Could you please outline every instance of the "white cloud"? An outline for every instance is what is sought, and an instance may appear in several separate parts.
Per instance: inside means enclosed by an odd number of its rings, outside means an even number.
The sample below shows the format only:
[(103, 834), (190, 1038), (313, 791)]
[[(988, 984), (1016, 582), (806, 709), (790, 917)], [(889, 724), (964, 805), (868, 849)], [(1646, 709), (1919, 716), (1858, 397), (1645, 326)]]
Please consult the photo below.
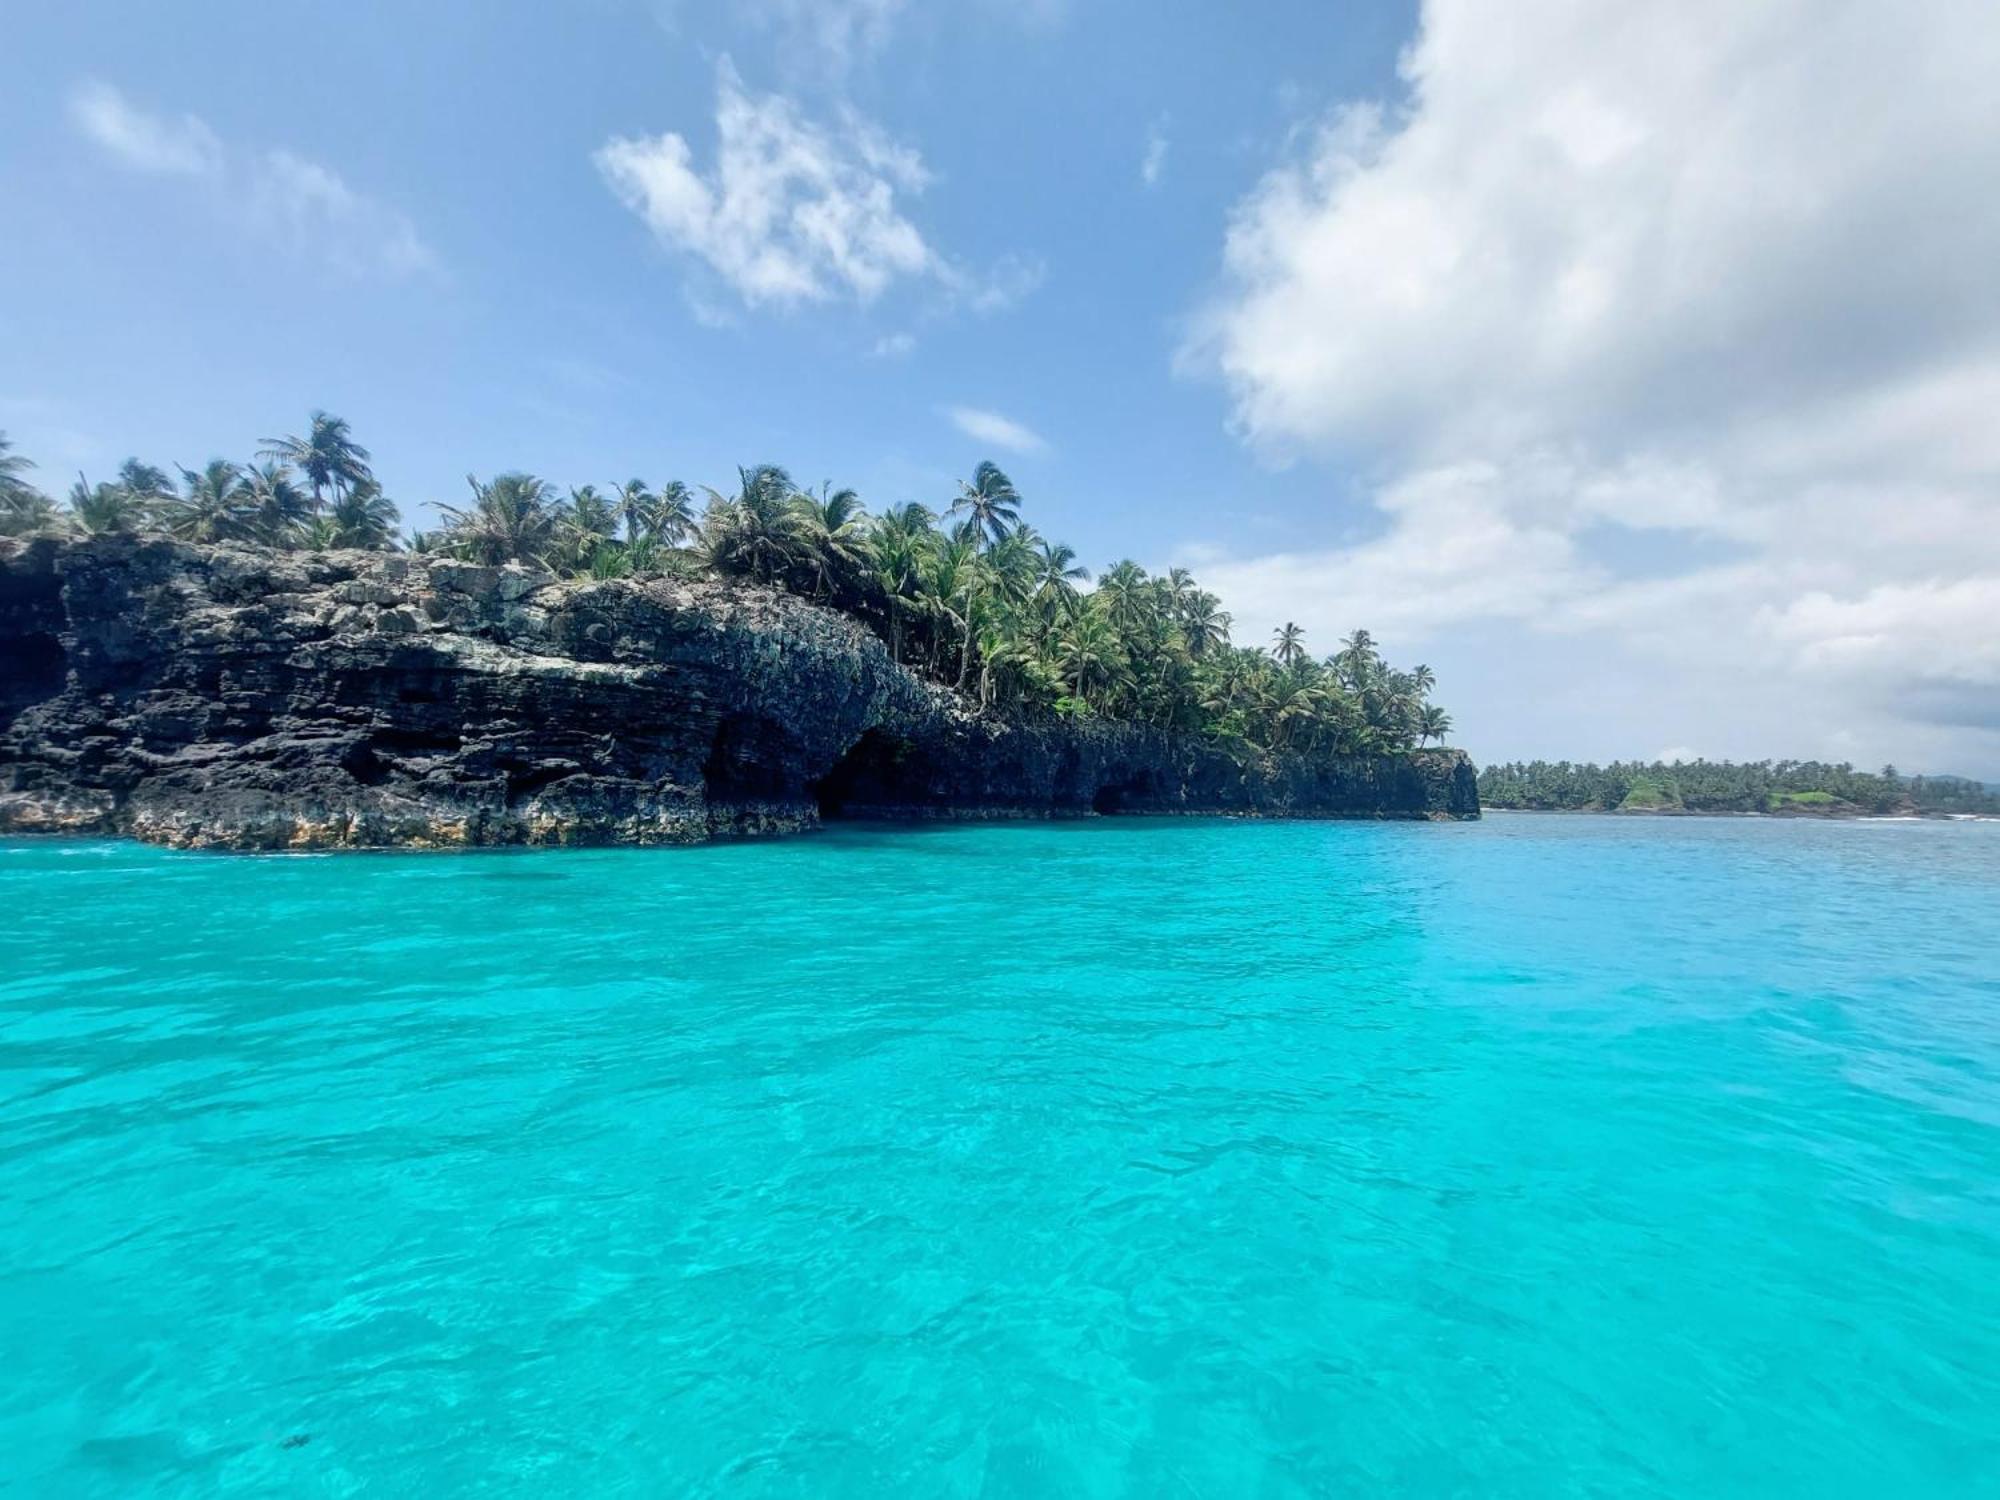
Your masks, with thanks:
[(960, 406), (950, 408), (947, 414), (952, 423), (962, 432), (980, 442), (999, 448), (1022, 453), (1038, 453), (1046, 450), (1047, 444), (1038, 434), (1024, 425), (993, 411)]
[(821, 301), (843, 292), (866, 303), (899, 278), (937, 275), (942, 265), (914, 224), (898, 209), (897, 194), (919, 195), (929, 179), (916, 152), (895, 144), (851, 112), (832, 130), (806, 120), (790, 102), (778, 95), (752, 96), (726, 58), (717, 69), (717, 162), (711, 173), (698, 171), (689, 142), (673, 131), (642, 139), (614, 138), (596, 153), (596, 164), (615, 193), (666, 245), (701, 258), (751, 306)]
[(250, 168), (247, 203), (250, 212), (268, 233), (302, 255), (316, 252), (340, 269), (357, 275), (376, 271), (398, 278), (439, 269), (438, 260), (406, 216), (353, 190), (332, 170), (281, 149), (264, 153)]
[(1149, 127), (1145, 146), (1140, 165), (1141, 182), (1148, 188), (1156, 187), (1162, 179), (1171, 142), (1165, 134), (1167, 119), (1163, 116)]
[(913, 334), (903, 331), (879, 337), (871, 347), (872, 357), (892, 359), (906, 357), (915, 350), (917, 342)]
[(75, 88), (68, 102), (71, 120), (82, 134), (123, 164), (144, 172), (200, 176), (218, 174), (222, 165), (222, 145), (212, 130), (201, 120), (191, 114), (172, 119), (150, 115), (132, 106), (116, 88), (94, 79)]
[[(2000, 30), (1980, 0), (1923, 5), (1655, 0), (1606, 8), (1543, 0), (1507, 6), (1432, 0), (1402, 66), (1410, 97), (1396, 106), (1349, 105), (1322, 120), (1238, 206), (1225, 239), (1226, 287), (1183, 356), (1222, 375), (1243, 437), (1274, 460), (1327, 457), (1380, 478), (1372, 539), (1226, 564), (1247, 623), (1317, 609), (1337, 629), (1384, 619), (1487, 660), (1532, 649), (1585, 682), (1647, 673), (1662, 702), (1680, 694), (1712, 748), (1753, 723), (1775, 754), (1839, 742), (1892, 748), (1906, 734), (1947, 754), (2000, 762), (1971, 697), (2000, 683), (1984, 645), (2000, 602), (2000, 302), (1991, 289), (2000, 254), (2000, 146)], [(1922, 725), (1960, 725), (1960, 739), (1923, 739)]]
[[(848, 74), (878, 58), (889, 46), (905, 15), (914, 12), (920, 22), (938, 23), (975, 6), (913, 6), (909, 0), (738, 0), (730, 16), (774, 37), (776, 57), (784, 76), (804, 86), (843, 81)], [(1070, 0), (976, 0), (976, 8), (989, 14), (978, 19), (1008, 23), (1028, 33), (1048, 32), (1065, 21)], [(678, 11), (684, 0), (653, 0), (667, 30), (678, 33)]]
[(789, 66), (809, 68), (817, 74), (845, 75), (857, 62), (878, 53), (887, 43), (897, 16), (903, 11), (908, 0), (745, 0), (744, 13), (751, 19), (778, 32), (782, 51)]
[(404, 214), (352, 189), (334, 170), (285, 150), (251, 151), (228, 147), (205, 122), (190, 113), (173, 120), (145, 112), (108, 83), (88, 80), (70, 95), (70, 116), (79, 132), (122, 166), (148, 173), (198, 178), (222, 213), (302, 258), (320, 258), (344, 274), (402, 277), (440, 270), (437, 257)]
[(947, 289), (975, 314), (990, 314), (1006, 310), (1025, 300), (1045, 283), (1047, 275), (1046, 265), (1041, 259), (1009, 252), (1000, 256), (987, 271), (975, 274), (956, 267), (946, 267), (942, 273)]
[(1041, 263), (1006, 254), (986, 273), (975, 273), (938, 254), (904, 210), (932, 181), (918, 151), (897, 142), (850, 108), (840, 108), (831, 125), (810, 119), (789, 98), (749, 93), (727, 57), (717, 67), (716, 154), (713, 168), (702, 170), (687, 139), (675, 131), (642, 138), (615, 137), (594, 153), (597, 168), (620, 201), (643, 220), (663, 245), (699, 260), (748, 306), (784, 308), (845, 298), (869, 304), (899, 281), (926, 286), (951, 304), (986, 314), (1013, 305), (1041, 285)]

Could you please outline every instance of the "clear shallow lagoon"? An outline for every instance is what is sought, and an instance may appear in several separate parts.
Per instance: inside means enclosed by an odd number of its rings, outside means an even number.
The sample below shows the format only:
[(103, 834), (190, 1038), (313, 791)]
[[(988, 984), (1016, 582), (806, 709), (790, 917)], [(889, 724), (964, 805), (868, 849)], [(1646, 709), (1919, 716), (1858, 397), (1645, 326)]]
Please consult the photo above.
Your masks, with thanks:
[(2000, 1470), (2000, 826), (1501, 817), (1463, 826), (1149, 821), (868, 830), (709, 849), (282, 858), (177, 855), (126, 844), (0, 842), (0, 1485), (30, 1496), (270, 1494), (1880, 1496), (1989, 1494)]

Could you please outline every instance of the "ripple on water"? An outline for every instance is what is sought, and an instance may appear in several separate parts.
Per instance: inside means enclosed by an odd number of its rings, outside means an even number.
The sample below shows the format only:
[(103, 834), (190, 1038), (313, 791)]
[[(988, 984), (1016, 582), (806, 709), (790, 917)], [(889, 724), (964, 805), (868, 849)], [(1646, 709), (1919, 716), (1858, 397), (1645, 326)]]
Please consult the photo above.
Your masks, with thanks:
[(118, 843), (0, 843), (0, 1193), (25, 1231), (0, 1236), (0, 1448), (22, 1493), (1211, 1494), (1974, 1494), (2000, 1470), (2000, 968), (2000, 834), (1991, 827), (1521, 817), (1445, 827), (1136, 820), (876, 831), (703, 849), (256, 860), (177, 855)]

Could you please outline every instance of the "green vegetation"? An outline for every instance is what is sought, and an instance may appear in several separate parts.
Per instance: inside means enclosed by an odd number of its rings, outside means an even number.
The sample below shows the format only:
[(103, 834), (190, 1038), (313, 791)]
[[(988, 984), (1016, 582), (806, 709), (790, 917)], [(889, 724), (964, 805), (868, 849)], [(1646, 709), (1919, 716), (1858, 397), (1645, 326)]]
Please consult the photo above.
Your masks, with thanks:
[(1771, 810), (1778, 810), (1787, 807), (1831, 807), (1839, 804), (1839, 799), (1828, 792), (1817, 790), (1800, 791), (1778, 791), (1768, 794), (1768, 805)]
[(1620, 811), (1654, 811), (1674, 809), (1681, 805), (1674, 790), (1648, 778), (1637, 778), (1617, 805)]
[(178, 486), (164, 470), (133, 458), (122, 464), (115, 481), (94, 483), (79, 473), (61, 508), (26, 483), (27, 461), (14, 454), (4, 434), (0, 434), (0, 536), (55, 530), (92, 535), (149, 530), (200, 543), (244, 542), (289, 549), (388, 549), (396, 546), (397, 507), (383, 495), (368, 466), (369, 452), (353, 442), (346, 421), (314, 412), (307, 436), (266, 440), (257, 463), (242, 464), (214, 457), (197, 470), (178, 466)]
[(1616, 762), (1609, 765), (1538, 761), (1487, 766), (1479, 775), (1480, 802), (1487, 808), (1588, 811), (1666, 811), (1751, 813), (1797, 811), (1892, 813), (2000, 813), (2000, 798), (1972, 781), (1954, 777), (1902, 777), (1892, 765), (1875, 774), (1856, 770), (1852, 765), (1808, 761), (1636, 763)]
[(114, 482), (92, 484), (81, 474), (62, 508), (34, 490), (0, 434), (0, 535), (59, 530), (92, 535), (157, 529), (194, 542), (245, 542), (284, 549), (408, 549), (493, 565), (518, 562), (577, 579), (716, 576), (752, 580), (846, 612), (880, 633), (895, 659), (995, 710), (1136, 721), (1255, 747), (1347, 754), (1395, 751), (1444, 740), (1452, 720), (1428, 698), (1436, 679), (1425, 665), (1402, 672), (1385, 664), (1367, 630), (1354, 630), (1334, 653), (1316, 658), (1296, 623), (1279, 628), (1268, 651), (1231, 642), (1229, 613), (1182, 568), (1155, 576), (1130, 559), (1112, 562), (1092, 587), (1073, 550), (1022, 521), (1023, 497), (999, 466), (985, 461), (936, 510), (913, 500), (871, 514), (852, 490), (804, 490), (780, 466), (740, 468), (732, 494), (709, 490), (701, 508), (680, 481), (557, 488), (520, 471), (469, 479), (469, 503), (440, 507), (442, 526), (398, 540), (398, 517), (344, 420), (316, 411), (305, 435), (265, 439), (254, 465), (217, 458), (173, 481), (164, 470), (129, 459)]

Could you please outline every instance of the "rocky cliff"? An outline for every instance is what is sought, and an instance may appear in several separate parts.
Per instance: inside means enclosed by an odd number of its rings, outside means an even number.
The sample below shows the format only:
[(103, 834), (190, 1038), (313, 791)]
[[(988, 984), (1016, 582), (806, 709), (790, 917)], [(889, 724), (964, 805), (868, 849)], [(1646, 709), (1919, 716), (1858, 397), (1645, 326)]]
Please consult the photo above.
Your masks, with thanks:
[(880, 639), (855, 621), (788, 596), (708, 582), (561, 582), (535, 572), (411, 556), (195, 547), (153, 537), (0, 540), (0, 831), (114, 832), (177, 845), (254, 849), (566, 842), (675, 842), (814, 827), (823, 817), (1052, 816), (1106, 812), (1429, 818), (1478, 816), (1473, 768), (1459, 751), (1343, 759), (1235, 754), (1209, 742), (1109, 722), (1013, 722), (970, 713), (957, 697), (893, 663)]

